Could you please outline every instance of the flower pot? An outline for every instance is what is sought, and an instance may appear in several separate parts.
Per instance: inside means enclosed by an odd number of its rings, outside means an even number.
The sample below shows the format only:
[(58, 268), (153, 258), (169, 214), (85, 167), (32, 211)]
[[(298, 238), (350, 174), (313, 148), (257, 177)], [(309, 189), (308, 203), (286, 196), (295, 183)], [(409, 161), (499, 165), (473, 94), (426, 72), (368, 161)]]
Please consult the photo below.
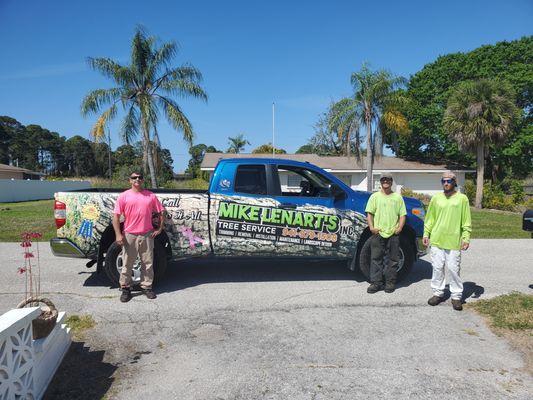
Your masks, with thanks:
[(28, 305), (33, 306), (37, 306), (39, 302), (45, 304), (48, 308), (48, 310), (41, 310), (41, 314), (36, 318), (32, 322), (33, 339), (39, 339), (47, 336), (52, 331), (55, 326), (58, 316), (58, 312), (54, 304), (49, 299), (42, 297), (31, 297), (18, 304), (17, 308), (23, 308)]

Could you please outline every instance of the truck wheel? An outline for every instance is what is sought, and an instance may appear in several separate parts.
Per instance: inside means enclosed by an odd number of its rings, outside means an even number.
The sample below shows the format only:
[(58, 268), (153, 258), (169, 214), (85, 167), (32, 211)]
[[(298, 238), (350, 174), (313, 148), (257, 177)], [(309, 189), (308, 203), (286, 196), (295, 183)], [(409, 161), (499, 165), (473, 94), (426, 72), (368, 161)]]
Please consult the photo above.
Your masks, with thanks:
[[(397, 282), (399, 282), (405, 278), (411, 271), (415, 260), (415, 257), (412, 246), (409, 242), (409, 240), (406, 236), (402, 235), (400, 237), (400, 256), (397, 271)], [(371, 248), (370, 245), (370, 236), (363, 245), (359, 253), (358, 261), (359, 269), (365, 277), (368, 282), (370, 278)]]
[[(115, 242), (114, 241), (107, 251), (104, 263), (104, 270), (113, 288), (114, 287), (119, 287), (119, 282), (120, 272), (123, 265), (122, 247)], [(154, 274), (154, 286), (164, 276), (167, 266), (166, 252), (162, 244), (158, 240), (154, 240), (154, 260), (153, 264)], [(141, 276), (141, 265), (140, 260), (138, 257), (134, 264), (132, 272), (133, 286), (139, 285)]]

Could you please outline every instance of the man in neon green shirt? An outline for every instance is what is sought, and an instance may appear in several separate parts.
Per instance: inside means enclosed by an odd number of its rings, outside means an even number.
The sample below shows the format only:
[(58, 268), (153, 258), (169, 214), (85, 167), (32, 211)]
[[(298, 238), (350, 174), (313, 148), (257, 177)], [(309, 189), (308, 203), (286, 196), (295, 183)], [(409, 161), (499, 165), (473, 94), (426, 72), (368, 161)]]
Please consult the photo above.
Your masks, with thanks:
[[(405, 224), (406, 212), (405, 204), (401, 195), (397, 193), (392, 192), (392, 175), (383, 173), (380, 179), (381, 187), (380, 191), (372, 194), (369, 199), (366, 208), (368, 225), (372, 234), (370, 246), (371, 246), (370, 285), (367, 290), (368, 293), (376, 293), (383, 288), (383, 281), (385, 281), (385, 292), (390, 293), (394, 292), (395, 288), (398, 260), (399, 262), (399, 236)], [(384, 266), (384, 257), (388, 252), (388, 265)]]
[(431, 285), (434, 294), (428, 301), (428, 305), (435, 306), (444, 301), (445, 275), (445, 265), (448, 272), (452, 306), (457, 311), (462, 311), (462, 299), (463, 285), (460, 274), (461, 250), (467, 250), (469, 246), (471, 229), (471, 218), (468, 197), (456, 191), (456, 176), (451, 172), (447, 172), (442, 175), (443, 192), (432, 196), (425, 218), (423, 241), (426, 246), (431, 245), (431, 255), (433, 270)]

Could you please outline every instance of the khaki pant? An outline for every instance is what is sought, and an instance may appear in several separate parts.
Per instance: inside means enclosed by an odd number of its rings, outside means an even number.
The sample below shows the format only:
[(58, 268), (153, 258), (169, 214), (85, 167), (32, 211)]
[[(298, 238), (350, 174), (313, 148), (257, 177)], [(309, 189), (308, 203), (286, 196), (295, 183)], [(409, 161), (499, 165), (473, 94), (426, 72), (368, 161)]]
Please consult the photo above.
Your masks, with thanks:
[(150, 289), (152, 286), (154, 276), (153, 265), (153, 259), (154, 239), (151, 237), (152, 231), (151, 231), (143, 235), (136, 235), (128, 233), (124, 233), (124, 242), (122, 254), (123, 258), (123, 264), (120, 276), (120, 287), (130, 287), (132, 282), (132, 271), (133, 267), (138, 255), (141, 261), (141, 276), (140, 285), (142, 289)]

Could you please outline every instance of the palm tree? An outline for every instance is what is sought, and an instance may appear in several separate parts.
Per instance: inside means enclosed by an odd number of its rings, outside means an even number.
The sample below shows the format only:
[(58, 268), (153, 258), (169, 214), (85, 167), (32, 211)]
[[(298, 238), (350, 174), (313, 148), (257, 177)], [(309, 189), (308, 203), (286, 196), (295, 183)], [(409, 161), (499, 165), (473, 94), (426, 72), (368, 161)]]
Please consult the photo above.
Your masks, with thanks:
[(394, 131), (403, 132), (408, 129), (407, 119), (400, 113), (399, 108), (403, 98), (396, 90), (405, 84), (405, 79), (401, 77), (395, 77), (389, 72), (384, 70), (372, 71), (367, 64), (364, 64), (360, 71), (352, 73), (351, 82), (354, 92), (352, 97), (343, 99), (333, 105), (330, 120), (330, 126), (342, 126), (345, 134), (349, 136), (355, 131), (355, 145), (356, 157), (359, 158), (361, 153), (361, 139), (359, 127), (365, 127), (366, 153), (367, 191), (373, 191), (373, 167), (375, 156), (381, 156), (383, 148), (382, 131), (386, 128)]
[[(127, 144), (140, 132), (142, 136), (143, 152), (143, 167), (149, 171), (152, 187), (157, 187), (156, 171), (154, 159), (159, 141), (157, 126), (161, 109), (169, 124), (177, 131), (182, 132), (184, 140), (191, 144), (193, 137), (193, 127), (176, 101), (171, 97), (185, 97), (189, 96), (207, 101), (207, 95), (200, 85), (202, 78), (200, 71), (190, 64), (174, 67), (170, 65), (178, 50), (176, 43), (170, 42), (159, 44), (155, 37), (147, 35), (142, 28), (137, 27), (131, 43), (131, 60), (129, 65), (122, 65), (108, 58), (87, 58), (89, 66), (113, 81), (116, 86), (108, 89), (95, 89), (85, 96), (81, 106), (82, 115), (100, 114), (90, 134), (97, 140), (105, 136), (108, 124), (117, 115), (119, 103), (125, 112), (121, 130), (122, 137)], [(102, 112), (103, 106), (110, 106)]]
[(244, 139), (244, 134), (241, 133), (235, 137), (228, 137), (229, 141), (228, 142), (230, 146), (229, 147), (227, 151), (227, 153), (239, 154), (244, 148), (246, 145), (250, 145), (250, 143), (248, 140)]
[(475, 208), (482, 208), (485, 157), (489, 144), (502, 142), (507, 138), (511, 131), (512, 124), (519, 112), (514, 100), (515, 95), (510, 85), (504, 82), (485, 79), (475, 81), (468, 81), (460, 83), (453, 91), (449, 98), (443, 120), (444, 129), (455, 139), (462, 150), (476, 152), (476, 189)]

